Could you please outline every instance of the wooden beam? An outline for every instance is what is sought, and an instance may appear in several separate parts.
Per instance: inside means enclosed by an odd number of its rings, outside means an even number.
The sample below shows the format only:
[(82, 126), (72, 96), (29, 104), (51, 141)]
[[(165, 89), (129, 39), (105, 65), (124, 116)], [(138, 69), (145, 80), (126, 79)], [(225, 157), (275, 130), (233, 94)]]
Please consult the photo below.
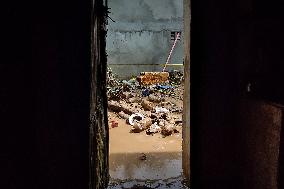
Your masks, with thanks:
[(106, 30), (107, 12), (107, 8), (104, 4), (104, 0), (93, 0), (92, 15), (92, 24), (91, 51), (92, 55), (91, 66), (92, 71), (91, 76), (91, 112), (90, 119), (91, 117), (90, 134), (90, 168), (89, 189), (96, 189), (107, 188), (109, 176), (108, 172), (109, 170), (108, 153), (109, 149), (108, 136), (109, 138), (108, 127), (107, 106), (106, 83), (106, 71), (107, 67), (106, 50)]
[(183, 153), (182, 157), (183, 161), (183, 174), (187, 181), (190, 181), (190, 22), (191, 18), (190, 7), (190, 0), (184, 0), (184, 77), (185, 81), (184, 86), (184, 90), (183, 111), (183, 140), (182, 147)]

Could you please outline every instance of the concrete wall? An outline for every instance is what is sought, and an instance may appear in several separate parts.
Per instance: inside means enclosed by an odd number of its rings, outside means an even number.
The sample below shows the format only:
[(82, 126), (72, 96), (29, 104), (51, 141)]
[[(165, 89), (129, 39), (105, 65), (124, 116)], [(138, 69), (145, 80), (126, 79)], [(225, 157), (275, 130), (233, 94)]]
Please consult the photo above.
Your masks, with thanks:
[[(172, 45), (173, 43), (170, 36), (171, 31), (183, 31), (183, 6), (183, 0), (119, 0), (110, 0), (109, 5), (111, 13), (109, 15), (115, 22), (109, 20), (107, 39), (107, 45), (108, 63), (113, 70), (120, 77), (129, 77), (133, 75), (137, 75), (142, 71), (161, 71), (164, 65), (158, 65), (165, 63)], [(182, 33), (181, 40), (178, 42), (172, 56), (171, 63), (176, 64), (183, 64), (183, 32)], [(168, 69), (179, 69), (183, 70), (182, 66), (177, 67), (169, 66)]]

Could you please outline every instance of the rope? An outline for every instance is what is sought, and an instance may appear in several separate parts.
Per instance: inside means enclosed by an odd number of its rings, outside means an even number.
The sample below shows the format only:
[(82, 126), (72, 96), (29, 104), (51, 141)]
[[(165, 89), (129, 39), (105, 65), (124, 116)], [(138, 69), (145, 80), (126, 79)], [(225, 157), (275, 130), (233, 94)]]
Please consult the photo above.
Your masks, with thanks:
[(172, 53), (174, 49), (178, 39), (180, 35), (180, 34), (178, 31), (173, 45), (170, 52), (166, 62), (165, 64), (162, 72), (164, 72), (169, 61), (171, 57)]

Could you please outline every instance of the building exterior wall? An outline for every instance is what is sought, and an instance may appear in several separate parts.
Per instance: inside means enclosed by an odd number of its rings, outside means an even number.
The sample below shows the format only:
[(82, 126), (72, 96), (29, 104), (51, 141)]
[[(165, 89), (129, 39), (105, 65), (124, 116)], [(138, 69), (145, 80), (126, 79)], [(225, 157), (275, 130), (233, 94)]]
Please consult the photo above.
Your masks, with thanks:
[[(171, 48), (174, 41), (171, 38), (171, 31), (181, 31), (182, 33), (181, 40), (177, 42), (177, 44), (172, 56), (170, 63), (175, 64), (183, 64), (183, 0), (119, 0), (109, 0), (110, 16), (115, 22), (110, 19), (108, 21), (107, 48), (108, 60), (108, 64), (119, 77), (124, 78), (130, 77), (133, 75), (137, 75), (143, 71), (162, 71), (163, 65), (166, 61)], [(183, 70), (183, 66), (169, 66), (167, 70), (172, 69), (178, 69)]]

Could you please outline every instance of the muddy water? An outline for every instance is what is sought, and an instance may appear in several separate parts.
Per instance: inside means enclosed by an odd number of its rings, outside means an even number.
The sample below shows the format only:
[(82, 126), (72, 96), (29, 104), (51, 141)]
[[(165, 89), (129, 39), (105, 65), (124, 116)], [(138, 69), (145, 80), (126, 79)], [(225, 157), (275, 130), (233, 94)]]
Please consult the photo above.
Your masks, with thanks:
[(137, 133), (130, 133), (130, 126), (124, 122), (126, 121), (119, 118), (113, 113), (109, 113), (109, 121), (115, 120), (118, 121), (118, 127), (110, 128), (110, 145), (109, 164), (110, 182), (109, 189), (120, 188), (187, 188), (183, 185), (182, 172), (182, 137), (181, 128), (178, 128), (180, 132), (167, 137), (163, 137), (159, 134), (150, 135), (146, 135), (145, 132)]

